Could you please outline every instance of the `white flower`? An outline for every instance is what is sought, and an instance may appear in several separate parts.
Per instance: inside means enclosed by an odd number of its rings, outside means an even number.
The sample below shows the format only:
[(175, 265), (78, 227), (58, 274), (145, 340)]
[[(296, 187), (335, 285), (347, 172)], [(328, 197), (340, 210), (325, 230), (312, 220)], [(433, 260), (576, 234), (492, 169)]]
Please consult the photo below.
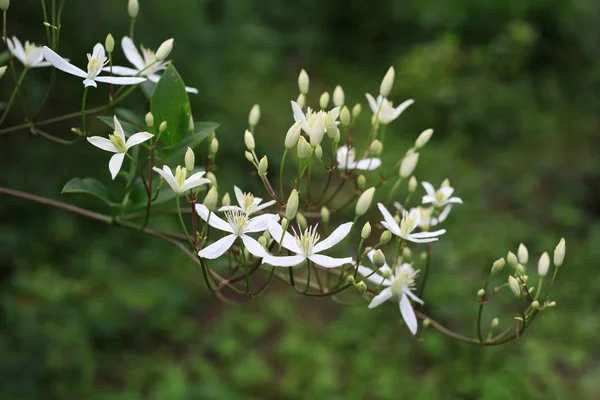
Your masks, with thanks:
[[(436, 226), (446, 220), (452, 208), (452, 205), (447, 205), (441, 212), (437, 217), (433, 215), (435, 209), (432, 207), (424, 207), (420, 206), (416, 208), (411, 208), (409, 211), (409, 215), (413, 210), (417, 210), (421, 213), (421, 218), (418, 226), (423, 229), (428, 229), (431, 227)], [(398, 202), (394, 202), (394, 206), (401, 212), (405, 211), (404, 207)]]
[[(374, 297), (368, 307), (374, 308), (389, 300), (394, 299), (398, 301), (401, 314), (409, 329), (414, 336), (417, 330), (417, 321), (415, 313), (409, 300), (409, 297), (417, 303), (424, 304), (412, 291), (415, 285), (415, 279), (419, 272), (414, 270), (411, 264), (406, 263), (396, 266), (393, 271), (386, 263), (373, 274), (373, 269), (360, 265), (358, 268), (358, 273), (366, 277), (371, 282), (385, 287), (381, 292)], [(375, 251), (371, 250), (368, 254), (369, 259), (373, 262), (373, 255)], [(389, 275), (389, 278), (385, 278), (384, 275)]]
[(239, 206), (226, 206), (222, 207), (217, 211), (228, 211), (239, 210), (244, 212), (248, 216), (258, 211), (260, 211), (274, 204), (277, 201), (273, 200), (269, 201), (261, 205), (262, 200), (261, 198), (255, 197), (250, 193), (244, 193), (236, 186), (234, 186), (234, 190), (235, 196)]
[(408, 241), (416, 243), (426, 243), (436, 241), (438, 240), (437, 236), (443, 235), (446, 231), (444, 229), (432, 232), (428, 232), (410, 233), (419, 226), (421, 218), (421, 212), (417, 209), (413, 209), (409, 212), (403, 211), (400, 224), (396, 223), (393, 217), (382, 203), (378, 203), (378, 207), (385, 220), (380, 223), (393, 234)]
[(115, 129), (114, 133), (109, 135), (109, 139), (97, 136), (88, 137), (87, 140), (93, 145), (103, 150), (115, 153), (111, 158), (109, 162), (109, 169), (114, 180), (120, 170), (126, 153), (130, 148), (143, 142), (153, 137), (154, 135), (148, 132), (139, 132), (132, 135), (126, 140), (123, 129), (116, 116), (114, 116), (114, 123)]
[[(263, 259), (263, 262), (274, 266), (287, 267), (291, 267), (299, 264), (308, 259), (314, 263), (326, 268), (332, 268), (341, 266), (352, 262), (352, 257), (340, 258), (335, 258), (319, 254), (317, 254), (332, 247), (342, 241), (349, 233), (353, 223), (349, 222), (341, 225), (331, 233), (331, 235), (320, 242), (320, 236), (317, 232), (317, 225), (308, 227), (302, 232), (298, 233), (294, 232), (294, 237), (286, 231), (283, 235), (283, 239), (281, 245), (285, 248), (296, 254), (292, 256), (275, 256), (269, 255)], [(268, 223), (268, 229), (273, 239), (279, 243), (281, 241), (283, 230), (282, 226), (274, 221)]]
[[(135, 68), (119, 66), (105, 67), (104, 66), (103, 71), (109, 71), (116, 75), (125, 76), (132, 76), (137, 75), (145, 77), (149, 80), (156, 83), (161, 79), (157, 72), (163, 70), (167, 67), (168, 62), (158, 60), (154, 51), (141, 46), (141, 56), (130, 37), (122, 37), (121, 46), (126, 58)], [(186, 86), (186, 91), (194, 94), (198, 94), (198, 89), (189, 87)]]
[(434, 188), (429, 182), (423, 181), (422, 184), (424, 188), (428, 195), (423, 196), (422, 201), (423, 204), (427, 204), (431, 203), (434, 207), (442, 207), (450, 203), (463, 203), (461, 199), (457, 197), (451, 197), (455, 189), (450, 186), (442, 186), (437, 192)]
[(208, 246), (198, 252), (198, 257), (209, 259), (216, 259), (225, 253), (233, 244), (237, 238), (240, 238), (248, 251), (253, 255), (260, 258), (266, 257), (268, 254), (258, 241), (249, 236), (248, 233), (262, 232), (266, 230), (269, 222), (279, 220), (279, 216), (272, 214), (265, 214), (249, 219), (247, 215), (241, 210), (232, 210), (225, 213), (227, 221), (225, 221), (213, 213), (211, 213), (207, 207), (201, 204), (196, 204), (196, 211), (201, 218), (214, 228), (230, 234), (220, 239)]
[(359, 161), (355, 161), (355, 149), (350, 147), (350, 149), (346, 146), (341, 146), (337, 151), (337, 156), (336, 156), (339, 169), (342, 170), (374, 170), (378, 168), (381, 164), (381, 160), (377, 158), (366, 158)]
[(380, 95), (375, 99), (372, 95), (367, 93), (366, 96), (373, 114), (373, 120), (377, 120), (377, 115), (379, 112), (378, 119), (381, 124), (386, 125), (390, 123), (399, 117), (404, 110), (414, 103), (414, 100), (410, 99), (405, 101), (395, 108), (393, 107), (393, 103), (388, 100)]
[(334, 121), (338, 124), (337, 118), (339, 117), (340, 111), (340, 107), (334, 107), (330, 112), (321, 111), (315, 112), (308, 106), (306, 114), (303, 112), (301, 107), (296, 102), (292, 101), (293, 116), (295, 121), (301, 121), (302, 130), (309, 136), (311, 145), (314, 146), (320, 144), (326, 131), (326, 118), (329, 113), (332, 116)]
[(164, 165), (162, 169), (155, 167), (152, 168), (166, 181), (175, 193), (179, 195), (184, 193), (191, 189), (211, 182), (209, 179), (203, 178), (205, 171), (198, 172), (186, 179), (188, 170), (177, 165), (175, 175), (167, 165)]
[(73, 65), (45, 45), (42, 49), (42, 53), (45, 59), (49, 62), (56, 68), (65, 72), (85, 79), (83, 82), (86, 87), (90, 86), (97, 87), (96, 82), (111, 83), (117, 85), (131, 85), (138, 84), (146, 80), (146, 78), (140, 77), (122, 77), (98, 76), (104, 66), (108, 61), (105, 55), (103, 44), (97, 43), (94, 47), (92, 54), (87, 55), (88, 59), (87, 72)]
[(13, 35), (12, 41), (9, 37), (6, 40), (9, 50), (26, 68), (47, 67), (51, 65), (49, 62), (45, 61), (42, 52), (42, 48), (37, 46), (33, 43), (26, 41), (24, 48), (20, 41)]

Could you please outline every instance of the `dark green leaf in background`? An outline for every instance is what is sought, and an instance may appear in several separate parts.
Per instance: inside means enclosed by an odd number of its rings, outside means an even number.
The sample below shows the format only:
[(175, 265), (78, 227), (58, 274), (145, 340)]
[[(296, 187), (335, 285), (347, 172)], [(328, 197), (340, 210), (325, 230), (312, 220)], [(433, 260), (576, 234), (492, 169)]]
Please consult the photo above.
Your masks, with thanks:
[(84, 193), (90, 195), (99, 199), (112, 207), (119, 205), (110, 198), (107, 187), (94, 178), (79, 178), (75, 177), (66, 183), (61, 192), (62, 194), (67, 193)]

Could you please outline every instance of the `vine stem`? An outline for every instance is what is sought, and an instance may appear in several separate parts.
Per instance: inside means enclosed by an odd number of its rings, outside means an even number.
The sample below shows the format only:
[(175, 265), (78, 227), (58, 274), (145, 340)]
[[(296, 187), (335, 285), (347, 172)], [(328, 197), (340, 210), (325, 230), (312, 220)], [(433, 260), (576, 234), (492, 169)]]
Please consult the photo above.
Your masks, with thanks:
[(178, 218), (187, 238), (189, 242), (193, 245), (194, 243), (189, 234), (186, 226), (182, 216), (180, 202), (180, 196), (176, 194), (176, 198), (177, 210)]
[(88, 90), (88, 86), (87, 85), (84, 89), (82, 100), (81, 114), (82, 120), (82, 131), (85, 135), (86, 131), (86, 106)]
[(286, 197), (284, 195), (283, 186), (283, 182), (284, 168), (286, 157), (288, 152), (288, 148), (286, 147), (283, 154), (281, 162), (279, 180), (280, 190), (280, 194), (282, 201), (285, 201)]
[(23, 81), (27, 72), (29, 68), (25, 67), (18, 80), (14, 88), (10, 98), (2, 115), (0, 118), (0, 123), (1, 125), (7, 116), (10, 110)]

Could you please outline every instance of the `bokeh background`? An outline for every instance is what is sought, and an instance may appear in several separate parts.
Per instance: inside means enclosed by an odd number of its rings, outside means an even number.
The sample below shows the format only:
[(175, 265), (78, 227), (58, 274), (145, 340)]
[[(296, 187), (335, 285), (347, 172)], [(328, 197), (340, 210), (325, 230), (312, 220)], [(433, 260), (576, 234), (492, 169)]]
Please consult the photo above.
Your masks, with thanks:
[[(552, 250), (562, 235), (567, 239), (567, 259), (551, 297), (559, 305), (543, 313), (522, 339), (496, 348), (483, 348), (454, 341), (429, 328), (417, 343), (402, 324), (396, 307), (345, 307), (326, 300), (300, 298), (278, 281), (268, 294), (245, 304), (224, 304), (206, 290), (199, 269), (166, 243), (38, 205), (1, 196), (0, 202), (0, 398), (5, 399), (503, 399), (600, 399), (600, 276), (597, 271), (600, 254), (600, 96), (600, 3), (595, 0), (511, 0), (487, 2), (472, 0), (289, 1), (271, 0), (218, 1), (142, 0), (135, 41), (155, 49), (167, 37), (175, 37), (172, 59), (188, 85), (201, 89), (191, 100), (195, 119), (220, 122), (219, 184), (222, 191), (231, 191), (233, 183), (265, 195), (243, 156), (243, 135), (250, 106), (259, 102), (263, 115), (256, 134), (259, 149), (277, 167), (285, 133), (292, 121), (289, 101), (297, 97), (296, 76), (302, 67), (311, 75), (309, 102), (315, 105), (321, 92), (343, 85), (348, 104), (363, 103), (364, 122), (368, 124), (365, 92), (377, 92), (382, 76), (391, 64), (396, 68), (396, 82), (391, 97), (396, 103), (412, 97), (416, 102), (388, 129), (384, 159), (397, 161), (423, 129), (435, 128), (435, 135), (422, 154), (416, 174), (437, 184), (448, 177), (466, 204), (454, 209), (434, 256), (425, 310), (443, 323), (467, 335), (475, 335), (476, 295), (493, 261), (524, 242), (529, 247), (533, 273), (539, 254)], [(59, 195), (63, 184), (73, 176), (93, 176), (110, 185), (106, 155), (82, 142), (74, 146), (62, 146), (34, 137), (25, 130), (0, 136), (0, 183), (6, 186), (106, 211), (101, 203), (78, 196)], [(85, 54), (110, 31), (118, 40), (127, 33), (126, 0), (66, 1), (60, 52), (82, 66)], [(9, 13), (9, 34), (44, 43), (41, 9), (38, 1), (13, 1)], [(58, 72), (56, 88), (41, 118), (73, 111), (80, 107), (81, 80)], [(50, 74), (48, 69), (30, 73), (25, 86), (31, 105), (42, 99)], [(512, 323), (514, 308), (502, 301), (483, 316), (487, 324), (497, 315), (503, 327)], [(141, 93), (129, 99), (125, 106), (143, 114), (149, 106)], [(47, 131), (65, 138), (77, 120), (51, 126)], [(106, 86), (90, 92), (89, 106), (106, 102)], [(10, 94), (10, 78), (0, 81), (1, 99)], [(178, 229), (174, 218), (159, 221), (164, 229)], [(15, 112), (4, 126), (23, 122)]]

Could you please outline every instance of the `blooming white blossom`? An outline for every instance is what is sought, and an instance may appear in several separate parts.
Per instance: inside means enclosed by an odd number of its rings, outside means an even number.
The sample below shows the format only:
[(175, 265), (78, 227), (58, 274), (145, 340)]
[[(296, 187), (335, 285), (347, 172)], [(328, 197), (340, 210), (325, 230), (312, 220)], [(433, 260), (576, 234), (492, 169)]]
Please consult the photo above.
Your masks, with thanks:
[(425, 181), (421, 182), (427, 194), (428, 195), (423, 196), (422, 201), (423, 204), (431, 204), (436, 207), (443, 207), (450, 203), (463, 203), (462, 199), (455, 197), (451, 197), (455, 189), (450, 186), (443, 186), (436, 191), (431, 183)]
[[(428, 229), (431, 227), (436, 226), (446, 220), (452, 208), (452, 205), (448, 205), (436, 216), (434, 216), (435, 209), (432, 207), (424, 207), (420, 206), (409, 210), (409, 215), (413, 210), (417, 210), (421, 213), (421, 218), (418, 226), (423, 229)], [(398, 202), (393, 202), (394, 206), (401, 212), (405, 211), (405, 208)]]
[(47, 67), (51, 65), (49, 62), (45, 61), (42, 52), (42, 48), (37, 46), (33, 42), (26, 41), (24, 47), (17, 37), (13, 36), (12, 39), (7, 37), (6, 41), (9, 51), (27, 68)]
[[(142, 46), (141, 47), (141, 55), (130, 37), (122, 37), (121, 46), (126, 58), (135, 68), (131, 68), (122, 66), (103, 67), (103, 71), (109, 71), (113, 74), (123, 76), (133, 76), (137, 75), (145, 77), (149, 80), (156, 83), (160, 80), (160, 76), (156, 73), (167, 68), (168, 62), (157, 59), (155, 52)], [(198, 89), (186, 86), (186, 91), (190, 93), (198, 94)]]
[(365, 158), (361, 160), (357, 161), (355, 159), (356, 155), (354, 148), (349, 148), (346, 146), (341, 146), (337, 151), (337, 155), (336, 155), (338, 167), (340, 171), (347, 170), (375, 170), (381, 166), (381, 160), (377, 158)]
[(110, 134), (108, 139), (97, 136), (88, 137), (87, 140), (93, 145), (103, 150), (114, 153), (109, 162), (109, 169), (114, 180), (120, 170), (126, 153), (130, 148), (143, 142), (153, 137), (154, 135), (148, 132), (139, 132), (132, 135), (127, 140), (125, 137), (124, 131), (116, 116), (114, 116), (114, 122), (115, 130), (113, 134)]
[(340, 107), (336, 107), (328, 112), (322, 110), (317, 112), (313, 111), (309, 106), (307, 109), (306, 115), (302, 110), (299, 104), (293, 101), (291, 102), (293, 113), (294, 121), (301, 121), (302, 130), (309, 136), (311, 145), (314, 146), (320, 144), (326, 131), (326, 119), (328, 114), (332, 116), (334, 121), (338, 124), (337, 120), (340, 113)]
[(417, 209), (413, 209), (409, 212), (403, 210), (401, 223), (399, 225), (382, 203), (378, 203), (378, 207), (385, 220), (380, 223), (393, 234), (408, 241), (416, 243), (426, 243), (436, 241), (438, 240), (437, 236), (443, 235), (446, 231), (445, 229), (439, 230), (432, 232), (426, 232), (412, 233), (412, 231), (418, 227), (421, 220), (421, 212)]
[(179, 166), (176, 167), (175, 175), (167, 165), (164, 165), (162, 169), (155, 167), (152, 169), (156, 172), (165, 180), (175, 193), (179, 195), (185, 193), (189, 190), (205, 184), (210, 183), (210, 179), (203, 178), (205, 171), (198, 172), (192, 175), (188, 179), (187, 174), (187, 168)]
[[(415, 313), (409, 300), (409, 298), (420, 304), (425, 304), (412, 291), (415, 285), (415, 280), (419, 272), (418, 270), (414, 270), (411, 264), (405, 263), (396, 266), (393, 270), (386, 263), (374, 273), (374, 269), (359, 265), (358, 269), (358, 273), (366, 277), (369, 282), (386, 287), (381, 292), (374, 297), (368, 307), (374, 308), (389, 300), (393, 299), (399, 303), (400, 311), (404, 320), (412, 334), (416, 334), (417, 328), (417, 321)], [(373, 262), (373, 255), (375, 251), (371, 250), (368, 254), (369, 259)], [(384, 275), (389, 276), (387, 279)]]
[(94, 46), (92, 54), (87, 55), (88, 59), (87, 72), (73, 65), (45, 45), (42, 49), (42, 53), (45, 59), (49, 62), (56, 68), (70, 74), (84, 79), (83, 83), (86, 87), (90, 86), (97, 87), (96, 82), (110, 83), (117, 85), (132, 85), (144, 82), (147, 78), (139, 77), (124, 77), (98, 76), (104, 66), (108, 61), (105, 55), (105, 50), (102, 44), (98, 43)]
[(234, 243), (237, 238), (240, 238), (248, 251), (253, 255), (260, 258), (266, 257), (268, 253), (260, 244), (259, 242), (248, 235), (250, 233), (262, 232), (266, 230), (269, 222), (279, 220), (279, 216), (272, 214), (263, 214), (250, 219), (243, 211), (236, 209), (225, 212), (226, 221), (209, 211), (207, 207), (201, 204), (196, 204), (196, 211), (201, 218), (214, 228), (229, 234), (199, 251), (198, 256), (202, 258), (211, 259), (216, 259), (225, 253)]
[(239, 210), (244, 212), (248, 216), (254, 213), (262, 210), (276, 203), (275, 199), (262, 204), (262, 198), (255, 197), (250, 193), (244, 193), (236, 186), (234, 186), (234, 190), (235, 196), (239, 206), (224, 206), (219, 209), (220, 212), (227, 211)]
[(386, 98), (380, 95), (375, 99), (371, 94), (367, 93), (366, 96), (370, 107), (373, 113), (373, 121), (378, 119), (379, 123), (386, 125), (398, 118), (404, 110), (414, 103), (414, 100), (410, 99), (405, 101), (398, 106), (394, 108), (392, 103)]
[(282, 226), (274, 221), (270, 221), (268, 225), (268, 229), (273, 239), (279, 243), (281, 240), (281, 245), (295, 254), (291, 256), (275, 256), (269, 255), (264, 258), (263, 262), (274, 266), (289, 267), (297, 265), (308, 259), (314, 263), (326, 268), (332, 268), (341, 266), (352, 262), (352, 257), (336, 258), (324, 255), (318, 253), (329, 249), (343, 240), (349, 233), (353, 223), (349, 222), (341, 225), (332, 232), (330, 236), (320, 242), (320, 236), (317, 232), (318, 225), (307, 227), (304, 232), (300, 231), (299, 233), (294, 232), (294, 237), (287, 232), (283, 232)]

